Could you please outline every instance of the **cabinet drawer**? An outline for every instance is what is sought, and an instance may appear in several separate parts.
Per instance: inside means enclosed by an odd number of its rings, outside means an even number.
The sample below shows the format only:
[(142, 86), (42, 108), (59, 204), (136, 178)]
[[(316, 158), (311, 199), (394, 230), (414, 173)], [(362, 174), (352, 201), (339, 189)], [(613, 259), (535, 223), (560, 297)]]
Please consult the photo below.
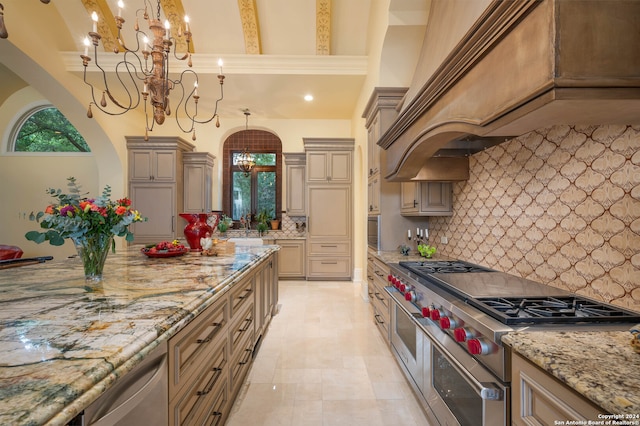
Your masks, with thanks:
[(320, 257), (316, 258), (309, 258), (309, 266), (308, 277), (350, 277), (350, 273), (351, 263), (350, 258), (341, 258)]
[(220, 341), (226, 334), (228, 319), (228, 303), (226, 298), (220, 300), (199, 315), (169, 341), (169, 350), (172, 356), (169, 357), (169, 369), (170, 373), (169, 390), (170, 395), (174, 395), (180, 387), (199, 371), (201, 360), (208, 356), (217, 345), (223, 345)]
[(172, 424), (176, 426), (195, 424), (195, 420), (199, 417), (202, 411), (207, 409), (213, 392), (221, 386), (226, 387), (226, 383), (228, 366), (226, 339), (221, 342), (210, 355), (206, 362), (199, 365), (199, 371), (202, 373), (198, 376), (171, 402), (169, 407)]
[(230, 381), (231, 395), (234, 396), (242, 383), (251, 363), (253, 352), (253, 329), (247, 332), (249, 338), (243, 341), (243, 346), (239, 347), (235, 354), (231, 358), (230, 369), (229, 373), (230, 377)]
[(309, 255), (321, 255), (344, 256), (350, 256), (350, 243), (346, 241), (344, 242), (313, 242), (309, 244)]
[(390, 316), (390, 303), (389, 296), (384, 289), (376, 285), (375, 285), (373, 289), (373, 301), (374, 305), (380, 314), (384, 316), (385, 321), (389, 322)]
[(385, 342), (389, 345), (390, 343), (390, 329), (389, 327), (390, 323), (388, 318), (378, 310), (376, 305), (374, 302), (373, 317), (374, 323), (380, 332)]
[(234, 285), (230, 292), (230, 317), (232, 318), (241, 310), (243, 310), (247, 303), (251, 302), (254, 297), (253, 280), (252, 276), (244, 279), (239, 283)]
[(196, 424), (206, 426), (214, 426), (223, 425), (228, 415), (228, 410), (231, 408), (228, 406), (229, 400), (228, 377), (225, 375), (224, 379), (217, 388), (212, 391), (211, 396), (205, 405), (205, 409), (200, 418)]
[(254, 329), (254, 305), (252, 302), (243, 313), (236, 318), (234, 317), (229, 329), (230, 343), (230, 350), (231, 356), (234, 356), (238, 347), (242, 346), (245, 340), (251, 333), (252, 336)]

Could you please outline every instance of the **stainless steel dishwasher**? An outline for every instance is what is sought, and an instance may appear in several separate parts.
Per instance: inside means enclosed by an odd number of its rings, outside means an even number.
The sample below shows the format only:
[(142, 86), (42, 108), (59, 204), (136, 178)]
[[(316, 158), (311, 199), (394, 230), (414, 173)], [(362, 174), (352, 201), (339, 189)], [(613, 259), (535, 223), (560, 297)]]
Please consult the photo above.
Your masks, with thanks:
[(81, 417), (81, 422), (71, 424), (98, 426), (136, 426), (143, 425), (166, 426), (168, 422), (168, 377), (167, 354), (167, 342), (164, 342), (131, 371), (125, 375), (85, 410)]

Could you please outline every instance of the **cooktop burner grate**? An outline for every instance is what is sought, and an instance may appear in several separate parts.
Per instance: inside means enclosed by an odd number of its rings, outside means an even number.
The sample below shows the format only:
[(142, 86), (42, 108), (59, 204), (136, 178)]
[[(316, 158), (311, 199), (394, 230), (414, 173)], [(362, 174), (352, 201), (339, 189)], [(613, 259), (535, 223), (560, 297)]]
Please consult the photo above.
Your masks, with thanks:
[(444, 273), (457, 273), (480, 272), (488, 272), (492, 270), (469, 263), (461, 261), (425, 261), (421, 262), (415, 261), (402, 261), (398, 263), (403, 267), (415, 273), (420, 276), (424, 276), (425, 274)]
[(615, 306), (575, 296), (565, 297), (519, 297), (497, 298), (482, 298), (469, 299), (467, 302), (506, 324), (547, 323), (611, 322), (631, 322), (640, 321), (640, 315)]

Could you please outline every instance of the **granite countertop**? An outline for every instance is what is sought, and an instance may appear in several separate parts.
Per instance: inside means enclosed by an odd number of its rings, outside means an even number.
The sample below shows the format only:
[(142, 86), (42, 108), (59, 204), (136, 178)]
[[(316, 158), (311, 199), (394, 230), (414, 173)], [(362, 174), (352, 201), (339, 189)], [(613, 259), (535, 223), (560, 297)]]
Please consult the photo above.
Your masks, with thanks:
[(263, 258), (280, 247), (272, 245), (257, 246), (236, 246), (234, 255), (211, 257), (190, 253), (180, 257), (153, 259), (140, 254), (141, 246), (121, 249), (116, 253), (110, 253), (105, 266), (103, 282), (98, 286), (88, 286), (85, 281), (79, 258), (62, 259), (40, 264), (0, 270), (0, 425), (64, 425), (93, 401), (119, 377), (129, 371), (163, 341), (167, 340), (198, 314), (213, 303)]
[(503, 342), (521, 355), (611, 414), (625, 414), (640, 415), (640, 355), (634, 351), (630, 344), (632, 336), (628, 331), (537, 331), (533, 332), (524, 331), (510, 333), (502, 337)]

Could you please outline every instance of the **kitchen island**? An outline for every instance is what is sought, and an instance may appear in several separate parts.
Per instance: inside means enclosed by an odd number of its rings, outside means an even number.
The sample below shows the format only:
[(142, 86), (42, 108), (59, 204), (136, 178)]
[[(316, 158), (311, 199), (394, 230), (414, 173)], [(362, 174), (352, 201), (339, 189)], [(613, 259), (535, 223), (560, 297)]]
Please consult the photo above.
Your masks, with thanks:
[(135, 367), (144, 357), (187, 325), (199, 314), (217, 301), (273, 253), (278, 250), (278, 246), (236, 246), (234, 254), (216, 257), (201, 256), (197, 252), (178, 257), (154, 259), (142, 255), (139, 246), (110, 253), (105, 266), (103, 283), (91, 286), (85, 282), (81, 263), (78, 258), (61, 259), (43, 264), (3, 270), (0, 275), (0, 425), (64, 425), (95, 400), (120, 377)]

